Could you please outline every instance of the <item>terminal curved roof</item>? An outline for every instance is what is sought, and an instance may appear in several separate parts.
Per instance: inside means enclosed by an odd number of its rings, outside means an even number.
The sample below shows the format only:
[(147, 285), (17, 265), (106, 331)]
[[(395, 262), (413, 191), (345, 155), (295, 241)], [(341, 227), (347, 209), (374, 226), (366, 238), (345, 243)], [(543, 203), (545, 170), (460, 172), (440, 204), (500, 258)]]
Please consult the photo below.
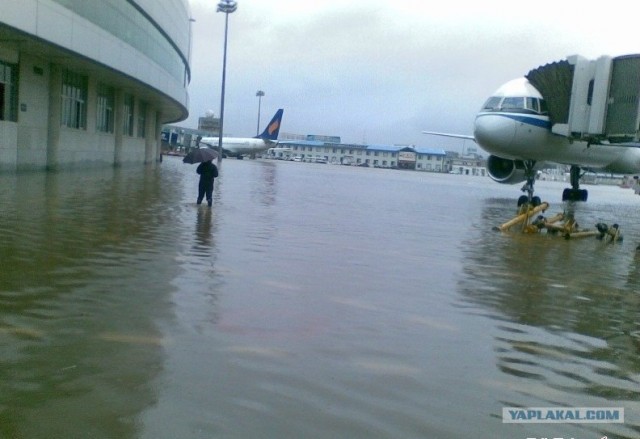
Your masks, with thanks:
[[(189, 78), (188, 43), (190, 24), (188, 3), (183, 0), (140, 0), (129, 2), (118, 0), (102, 0), (98, 2), (88, 2), (84, 0), (54, 0), (46, 2), (35, 0), (20, 0), (20, 7), (15, 0), (0, 0), (0, 6), (4, 6), (0, 24), (0, 37), (2, 48), (8, 51), (30, 54), (51, 62), (86, 73), (90, 72), (99, 80), (126, 89), (135, 89), (141, 98), (160, 109), (164, 123), (182, 120), (188, 116), (188, 96), (187, 87)], [(160, 26), (170, 22), (163, 14), (171, 12), (171, 27)]]

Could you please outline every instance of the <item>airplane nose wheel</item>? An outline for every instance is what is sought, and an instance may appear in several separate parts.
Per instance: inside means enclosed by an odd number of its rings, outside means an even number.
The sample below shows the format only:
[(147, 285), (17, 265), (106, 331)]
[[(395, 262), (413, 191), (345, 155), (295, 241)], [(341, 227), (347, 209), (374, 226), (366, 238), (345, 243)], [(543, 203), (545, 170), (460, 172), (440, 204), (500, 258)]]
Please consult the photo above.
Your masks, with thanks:
[(583, 189), (579, 189), (579, 184), (580, 178), (585, 174), (581, 174), (581, 169), (577, 166), (571, 166), (570, 173), (570, 178), (571, 188), (566, 188), (563, 192), (562, 197), (562, 201), (579, 201), (586, 202), (588, 197), (588, 191)]
[(534, 207), (539, 206), (541, 203), (541, 198), (537, 196), (532, 196), (530, 199), (528, 195), (523, 195), (519, 197), (517, 206), (519, 207), (525, 204), (529, 204)]
[(535, 170), (534, 171), (535, 161), (524, 161), (525, 174), (526, 182), (521, 189), (522, 192), (526, 192), (528, 195), (523, 195), (519, 197), (517, 206), (520, 207), (525, 204), (528, 204), (534, 207), (541, 205), (541, 200), (538, 196), (534, 196)]

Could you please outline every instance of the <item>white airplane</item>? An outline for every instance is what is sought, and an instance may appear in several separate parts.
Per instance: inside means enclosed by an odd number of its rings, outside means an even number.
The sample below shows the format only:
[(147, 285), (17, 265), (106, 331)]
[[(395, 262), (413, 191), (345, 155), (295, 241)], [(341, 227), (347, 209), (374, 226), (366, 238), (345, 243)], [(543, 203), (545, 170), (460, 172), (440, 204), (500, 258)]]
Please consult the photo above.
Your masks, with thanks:
[(579, 179), (588, 171), (621, 174), (640, 174), (640, 146), (639, 135), (640, 109), (638, 97), (640, 93), (640, 54), (613, 58), (604, 56), (593, 62), (574, 55), (566, 60), (542, 66), (529, 72), (525, 77), (513, 80), (500, 87), (486, 102), (476, 117), (473, 136), (424, 131), (428, 134), (473, 140), (490, 154), (487, 161), (488, 174), (495, 182), (511, 184), (525, 182), (522, 191), (526, 193), (518, 201), (518, 205), (528, 202), (539, 205), (541, 199), (533, 196), (536, 173), (547, 162), (570, 165), (570, 188), (564, 189), (562, 201), (586, 201), (588, 193), (579, 187)]
[[(275, 114), (263, 132), (258, 136), (251, 138), (222, 137), (222, 148), (223, 154), (230, 156), (234, 156), (240, 159), (244, 155), (249, 155), (258, 153), (266, 150), (276, 145), (282, 118), (283, 113), (283, 109), (279, 109)], [(219, 137), (202, 137), (198, 143), (206, 145), (211, 148), (217, 149), (219, 144)]]

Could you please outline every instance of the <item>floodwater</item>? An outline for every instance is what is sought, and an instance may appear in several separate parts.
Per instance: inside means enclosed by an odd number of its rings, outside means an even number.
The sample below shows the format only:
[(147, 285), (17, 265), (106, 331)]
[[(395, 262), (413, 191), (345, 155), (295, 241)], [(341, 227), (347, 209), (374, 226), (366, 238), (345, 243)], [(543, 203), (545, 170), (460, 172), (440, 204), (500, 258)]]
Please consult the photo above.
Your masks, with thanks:
[[(549, 215), (571, 208), (584, 229), (599, 223), (619, 223), (625, 240), (614, 245), (591, 238), (567, 241), (558, 237), (491, 231), (514, 215), (519, 186), (498, 185), (485, 178), (271, 161), (224, 160), (211, 208), (195, 206), (197, 183), (195, 167), (168, 156), (159, 166), (55, 173), (22, 173), (0, 176), (0, 438), (8, 438), (576, 438), (637, 438), (640, 434), (640, 260), (635, 248), (640, 242), (640, 198), (627, 189), (589, 185), (589, 202), (568, 207), (559, 202), (564, 183), (537, 182), (537, 194), (551, 203)], [(624, 407), (625, 424), (503, 424), (502, 407)]]

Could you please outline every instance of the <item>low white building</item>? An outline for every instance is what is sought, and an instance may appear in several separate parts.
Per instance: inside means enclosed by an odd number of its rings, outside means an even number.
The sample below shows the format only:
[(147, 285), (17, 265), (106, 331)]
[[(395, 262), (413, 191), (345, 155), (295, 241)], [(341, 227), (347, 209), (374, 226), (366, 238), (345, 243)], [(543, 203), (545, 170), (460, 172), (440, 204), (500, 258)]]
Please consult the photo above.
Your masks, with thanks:
[(483, 177), (488, 175), (486, 167), (486, 160), (481, 155), (474, 153), (470, 153), (462, 156), (452, 155), (449, 159), (449, 172), (453, 174), (476, 176), (481, 176)]
[(320, 141), (287, 140), (279, 142), (278, 147), (291, 149), (290, 157), (297, 161), (330, 163), (335, 164), (384, 168), (409, 169), (431, 172), (447, 172), (446, 161), (446, 152), (441, 149), (408, 146), (386, 145), (372, 145), (329, 143)]

